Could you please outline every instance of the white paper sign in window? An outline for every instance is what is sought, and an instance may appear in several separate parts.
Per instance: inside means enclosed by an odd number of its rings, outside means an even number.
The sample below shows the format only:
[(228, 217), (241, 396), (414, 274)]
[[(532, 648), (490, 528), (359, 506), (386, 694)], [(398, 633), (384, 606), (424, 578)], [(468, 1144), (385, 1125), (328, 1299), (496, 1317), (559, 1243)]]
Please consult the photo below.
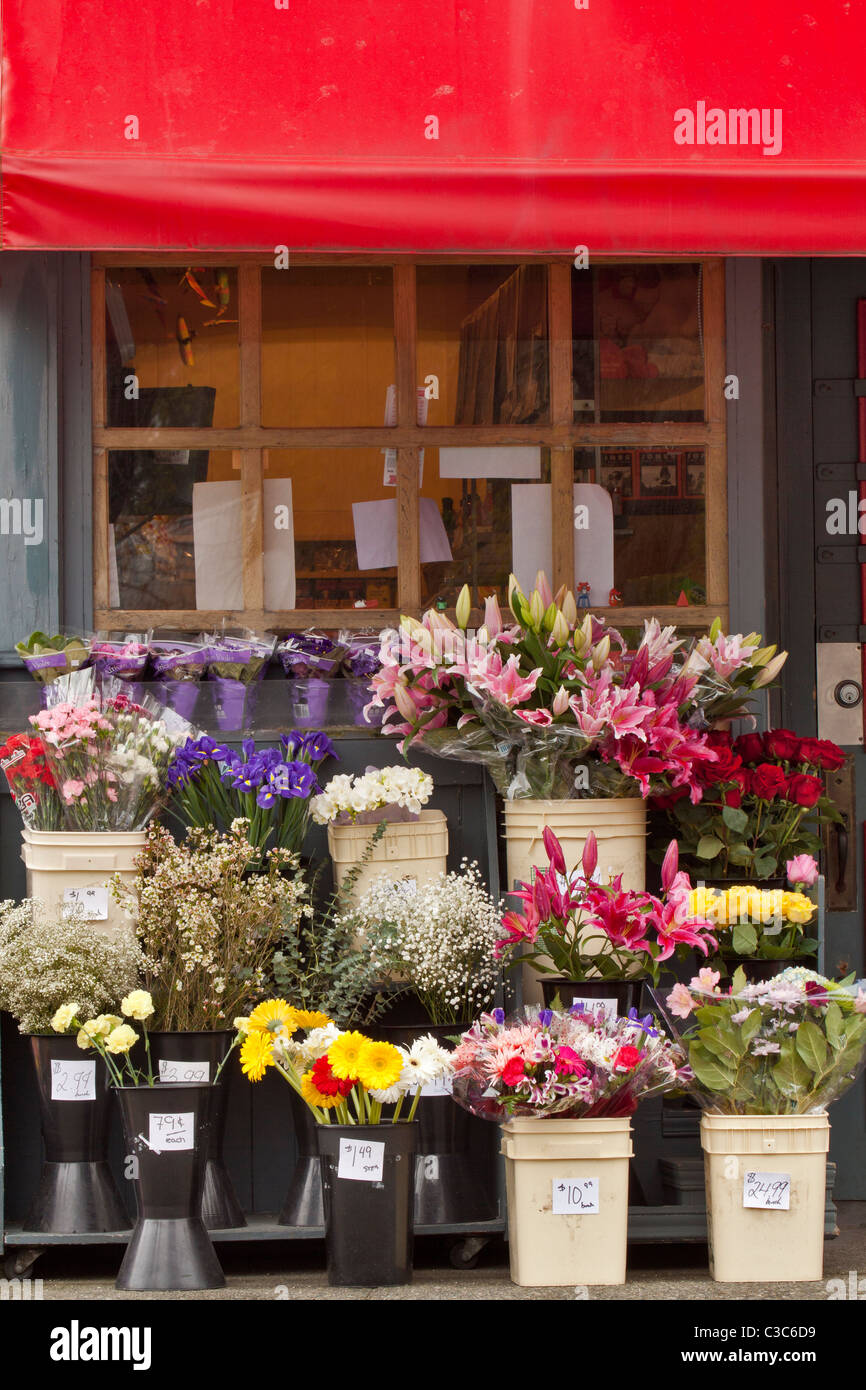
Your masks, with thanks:
[(51, 1099), (59, 1101), (93, 1101), (96, 1097), (96, 1060), (69, 1060), (53, 1058), (51, 1064)]
[(385, 1146), (384, 1142), (343, 1139), (340, 1144), (337, 1178), (374, 1182), (382, 1182), (383, 1172)]
[(599, 1214), (599, 1177), (577, 1179), (563, 1178), (552, 1180), (553, 1214), (582, 1215)]
[(149, 1117), (149, 1133), (148, 1140), (150, 1148), (157, 1152), (165, 1152), (189, 1150), (195, 1149), (194, 1112), (182, 1112), (180, 1113), (151, 1113)]

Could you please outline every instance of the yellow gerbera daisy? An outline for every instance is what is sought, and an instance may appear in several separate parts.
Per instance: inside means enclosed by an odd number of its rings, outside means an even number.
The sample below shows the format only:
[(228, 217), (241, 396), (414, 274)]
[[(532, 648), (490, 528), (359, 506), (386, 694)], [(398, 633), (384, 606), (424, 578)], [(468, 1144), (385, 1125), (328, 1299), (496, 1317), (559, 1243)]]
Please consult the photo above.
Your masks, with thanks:
[(313, 1075), (311, 1070), (302, 1076), (300, 1084), (302, 1097), (309, 1104), (324, 1109), (332, 1108), (339, 1104), (340, 1097), (327, 1095), (319, 1091), (313, 1080)]
[(294, 1014), (297, 1026), (309, 1030), (328, 1026), (334, 1021), (321, 1011), (313, 1011), (294, 1008)]
[(250, 1030), (281, 1036), (289, 1036), (297, 1029), (296, 1012), (284, 999), (272, 999), (259, 1004), (248, 1017), (248, 1025)]
[(385, 1090), (396, 1083), (402, 1071), (403, 1057), (399, 1050), (389, 1043), (368, 1041), (361, 1049), (358, 1060), (357, 1071), (358, 1079), (366, 1090)]
[(358, 1060), (362, 1049), (370, 1040), (357, 1031), (349, 1031), (340, 1034), (329, 1047), (327, 1055), (334, 1076), (341, 1080), (356, 1079)]
[(250, 1081), (260, 1081), (268, 1067), (274, 1063), (272, 1036), (266, 1031), (256, 1031), (249, 1033), (241, 1047), (240, 1052), (241, 1068)]

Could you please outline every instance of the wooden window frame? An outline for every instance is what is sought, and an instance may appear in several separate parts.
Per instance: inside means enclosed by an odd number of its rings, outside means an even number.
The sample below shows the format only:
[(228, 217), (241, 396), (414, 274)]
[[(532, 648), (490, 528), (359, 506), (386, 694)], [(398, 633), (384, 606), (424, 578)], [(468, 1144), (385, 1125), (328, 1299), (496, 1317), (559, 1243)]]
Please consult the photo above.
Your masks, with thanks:
[[(594, 446), (703, 448), (706, 452), (706, 604), (701, 606), (645, 606), (592, 609), (620, 626), (636, 625), (653, 614), (661, 623), (703, 629), (718, 615), (727, 627), (728, 600), (724, 262), (721, 258), (653, 257), (653, 263), (702, 263), (705, 421), (677, 423), (586, 423), (573, 420), (571, 258), (536, 258), (548, 267), (550, 415), (548, 424), (496, 426), (417, 426), (415, 401), (417, 329), (416, 265), (514, 264), (514, 255), (455, 257), (292, 254), (291, 266), (387, 266), (392, 268), (397, 426), (264, 428), (261, 423), (261, 269), (274, 263), (271, 255), (196, 252), (195, 264), (237, 269), (240, 372), (239, 424), (232, 428), (114, 428), (106, 422), (105, 275), (113, 267), (188, 267), (191, 253), (146, 254), (106, 253), (92, 256), (91, 273), (94, 490), (93, 556), (95, 628), (207, 628), (226, 619), (255, 629), (314, 626), (346, 629), (395, 624), (402, 613), (420, 616), (420, 567), (418, 449), (429, 446), (537, 444), (550, 449), (553, 523), (552, 548), (553, 585), (574, 587), (572, 510), (573, 448)], [(263, 560), (263, 478), (265, 450), (315, 446), (397, 448), (398, 609), (265, 610)], [(109, 608), (109, 526), (108, 459), (110, 449), (230, 449), (240, 465), (243, 517), (243, 610), (145, 610)], [(597, 264), (633, 263), (635, 257), (608, 257)]]

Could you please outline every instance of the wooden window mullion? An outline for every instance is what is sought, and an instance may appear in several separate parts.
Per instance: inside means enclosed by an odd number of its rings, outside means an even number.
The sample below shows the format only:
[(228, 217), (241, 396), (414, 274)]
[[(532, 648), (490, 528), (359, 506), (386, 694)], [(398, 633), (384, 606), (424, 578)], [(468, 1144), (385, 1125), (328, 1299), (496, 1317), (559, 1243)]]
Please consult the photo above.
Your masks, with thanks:
[[(263, 449), (240, 449), (243, 587), (244, 618), (250, 626), (262, 626), (265, 605), (264, 586), (264, 534)], [(240, 388), (239, 395), (239, 426), (241, 430), (261, 427), (261, 269), (256, 263), (242, 263), (238, 269), (238, 319)]]
[[(552, 264), (548, 268), (548, 331), (550, 374), (550, 422), (552, 426), (571, 426), (573, 417), (572, 325), (571, 264)], [(569, 589), (574, 590), (573, 471), (573, 448), (568, 447), (553, 447), (550, 452), (552, 553), (552, 586), (555, 591), (563, 584)]]
[(727, 484), (726, 449), (726, 403), (724, 393), (725, 367), (725, 293), (723, 260), (704, 261), (702, 318), (704, 333), (705, 388), (705, 415), (709, 436), (706, 448), (706, 492), (705, 513), (707, 606), (722, 610), (723, 623), (727, 622), (728, 588)]
[[(421, 600), (419, 486), (419, 451), (417, 447), (400, 447), (397, 453), (397, 601), (401, 612), (417, 616)], [(415, 265), (407, 264), (394, 266), (394, 312), (395, 358), (398, 429), (414, 429), (417, 423), (416, 368), (417, 316)]]

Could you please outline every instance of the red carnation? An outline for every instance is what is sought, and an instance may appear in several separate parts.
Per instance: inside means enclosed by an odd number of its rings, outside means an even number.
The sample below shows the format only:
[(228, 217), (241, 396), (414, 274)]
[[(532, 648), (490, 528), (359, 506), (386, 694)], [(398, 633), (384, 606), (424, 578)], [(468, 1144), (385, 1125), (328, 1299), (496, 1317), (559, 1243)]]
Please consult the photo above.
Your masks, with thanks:
[(501, 1078), (504, 1084), (509, 1087), (515, 1087), (525, 1075), (525, 1068), (523, 1059), (519, 1057), (514, 1057), (508, 1061), (501, 1074)]
[(824, 789), (821, 779), (807, 774), (796, 774), (788, 780), (787, 799), (796, 802), (799, 806), (809, 808), (814, 807), (822, 796)]
[(614, 1056), (613, 1063), (614, 1071), (628, 1071), (632, 1070), (637, 1066), (641, 1059), (641, 1054), (639, 1050), (630, 1045), (623, 1045)]
[(764, 747), (762, 737), (755, 732), (737, 737), (733, 745), (733, 749), (741, 758), (744, 763), (755, 763), (764, 757)]
[(799, 747), (801, 741), (793, 731), (782, 728), (767, 731), (763, 736), (763, 743), (766, 756), (781, 761), (795, 762), (797, 758)]
[(761, 763), (750, 774), (749, 785), (751, 792), (760, 799), (769, 801), (780, 795), (785, 795), (788, 783), (784, 772), (777, 764)]
[(314, 1063), (312, 1070), (314, 1084), (321, 1094), (331, 1096), (339, 1095), (343, 1097), (347, 1096), (355, 1083), (355, 1078), (342, 1080), (334, 1076), (327, 1056), (323, 1056)]

